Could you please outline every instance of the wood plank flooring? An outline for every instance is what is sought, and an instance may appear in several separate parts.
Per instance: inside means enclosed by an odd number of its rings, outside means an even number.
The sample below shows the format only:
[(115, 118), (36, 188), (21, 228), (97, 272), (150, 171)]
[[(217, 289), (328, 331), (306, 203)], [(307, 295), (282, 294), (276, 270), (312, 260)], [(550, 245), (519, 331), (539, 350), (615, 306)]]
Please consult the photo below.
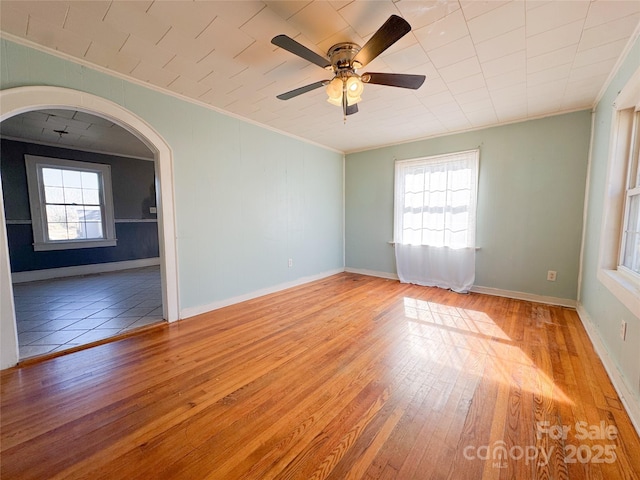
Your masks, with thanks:
[(438, 289), (404, 285), (394, 281), (345, 273), (74, 353), (5, 371), (1, 375), (0, 477), (4, 479), (381, 479), (640, 479), (640, 441), (574, 310), (478, 294), (461, 295)]

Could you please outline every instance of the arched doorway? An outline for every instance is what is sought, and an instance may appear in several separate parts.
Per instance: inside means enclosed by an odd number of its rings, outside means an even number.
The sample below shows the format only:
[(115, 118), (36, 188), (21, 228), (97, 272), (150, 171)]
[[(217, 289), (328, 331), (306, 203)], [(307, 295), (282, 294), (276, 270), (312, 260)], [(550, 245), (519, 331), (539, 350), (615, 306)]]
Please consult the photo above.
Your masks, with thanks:
[[(177, 268), (177, 260), (175, 240), (175, 224), (173, 204), (172, 151), (161, 136), (143, 120), (119, 105), (97, 96), (70, 89), (55, 87), (19, 87), (0, 91), (0, 122), (12, 116), (34, 110), (54, 108), (69, 108), (104, 117), (128, 130), (141, 140), (154, 154), (157, 176), (158, 210), (163, 306), (163, 317), (169, 321), (174, 321), (179, 318)], [(16, 364), (18, 360), (18, 349), (15, 316), (7, 240), (3, 198), (0, 190), (0, 215), (2, 226), (0, 233), (0, 345), (1, 352), (0, 368), (6, 368)]]

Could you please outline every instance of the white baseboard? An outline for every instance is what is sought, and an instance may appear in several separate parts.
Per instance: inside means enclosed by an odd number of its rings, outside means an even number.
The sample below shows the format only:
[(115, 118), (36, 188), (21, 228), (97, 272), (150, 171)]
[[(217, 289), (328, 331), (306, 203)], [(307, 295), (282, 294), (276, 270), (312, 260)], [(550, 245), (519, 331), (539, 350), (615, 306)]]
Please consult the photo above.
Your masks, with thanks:
[(366, 269), (360, 269), (347, 267), (344, 271), (349, 273), (353, 273), (383, 278), (394, 280), (400, 280), (397, 274), (390, 273), (386, 272), (375, 271)]
[(12, 283), (14, 284), (65, 277), (102, 273), (129, 269), (140, 268), (149, 266), (160, 265), (160, 257), (149, 258), (127, 261), (105, 263), (85, 265), (39, 270), (12, 273)]
[[(473, 286), (471, 289), (472, 292), (523, 300), (539, 303), (555, 305), (575, 308), (577, 304), (575, 300), (532, 294), (527, 293), (480, 286)], [(399, 280), (398, 275), (392, 273), (346, 267), (345, 272), (360, 274), (395, 280)]]
[(314, 275), (300, 278), (290, 282), (283, 283), (237, 296), (207, 304), (194, 307), (183, 308), (180, 312), (180, 319), (184, 319), (232, 305), (256, 298), (315, 281), (340, 273), (345, 271), (341, 268)]
[(629, 386), (626, 378), (619, 369), (613, 359), (610, 355), (597, 329), (590, 316), (582, 304), (578, 303), (577, 308), (577, 312), (598, 356), (599, 356), (612, 383), (621, 400), (623, 405), (629, 416), (639, 436), (640, 434), (640, 402)]
[(476, 286), (474, 285), (470, 290), (476, 293), (505, 297), (533, 302), (572, 308), (576, 308), (577, 303), (576, 300), (533, 294), (522, 292), (499, 289), (490, 287)]

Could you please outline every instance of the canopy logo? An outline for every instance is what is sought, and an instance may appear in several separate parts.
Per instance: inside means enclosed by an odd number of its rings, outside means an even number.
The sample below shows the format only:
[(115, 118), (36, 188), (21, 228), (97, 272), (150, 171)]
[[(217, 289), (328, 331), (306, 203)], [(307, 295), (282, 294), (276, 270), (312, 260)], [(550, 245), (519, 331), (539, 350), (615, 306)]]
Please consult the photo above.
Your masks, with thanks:
[[(490, 444), (481, 446), (467, 445), (463, 450), (464, 459), (475, 460), (491, 461), (494, 468), (506, 468), (509, 460), (518, 461), (524, 461), (526, 465), (534, 463), (538, 466), (546, 466), (557, 448), (562, 449), (562, 455), (565, 463), (612, 463), (616, 461), (616, 445), (603, 442), (616, 440), (618, 433), (617, 428), (602, 421), (598, 424), (591, 425), (583, 421), (577, 422), (573, 425), (552, 425), (547, 421), (537, 422), (536, 431), (536, 439), (545, 445), (513, 446), (509, 447), (503, 440), (498, 440)], [(570, 435), (576, 440), (590, 442), (577, 445), (566, 441)], [(554, 442), (546, 441), (546, 437)], [(601, 440), (603, 443), (593, 443)]]

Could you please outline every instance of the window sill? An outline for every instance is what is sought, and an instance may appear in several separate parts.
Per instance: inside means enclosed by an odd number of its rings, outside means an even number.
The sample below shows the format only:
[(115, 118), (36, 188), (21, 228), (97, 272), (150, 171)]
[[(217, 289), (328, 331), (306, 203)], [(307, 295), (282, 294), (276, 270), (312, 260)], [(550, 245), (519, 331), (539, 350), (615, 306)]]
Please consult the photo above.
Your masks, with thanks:
[(34, 251), (43, 251), (66, 250), (87, 248), (106, 247), (117, 246), (117, 239), (108, 239), (106, 240), (86, 241), (74, 242), (74, 241), (55, 243), (33, 243)]
[(598, 278), (609, 291), (628, 309), (638, 318), (640, 318), (640, 285), (627, 275), (616, 270), (599, 269), (598, 274)]

